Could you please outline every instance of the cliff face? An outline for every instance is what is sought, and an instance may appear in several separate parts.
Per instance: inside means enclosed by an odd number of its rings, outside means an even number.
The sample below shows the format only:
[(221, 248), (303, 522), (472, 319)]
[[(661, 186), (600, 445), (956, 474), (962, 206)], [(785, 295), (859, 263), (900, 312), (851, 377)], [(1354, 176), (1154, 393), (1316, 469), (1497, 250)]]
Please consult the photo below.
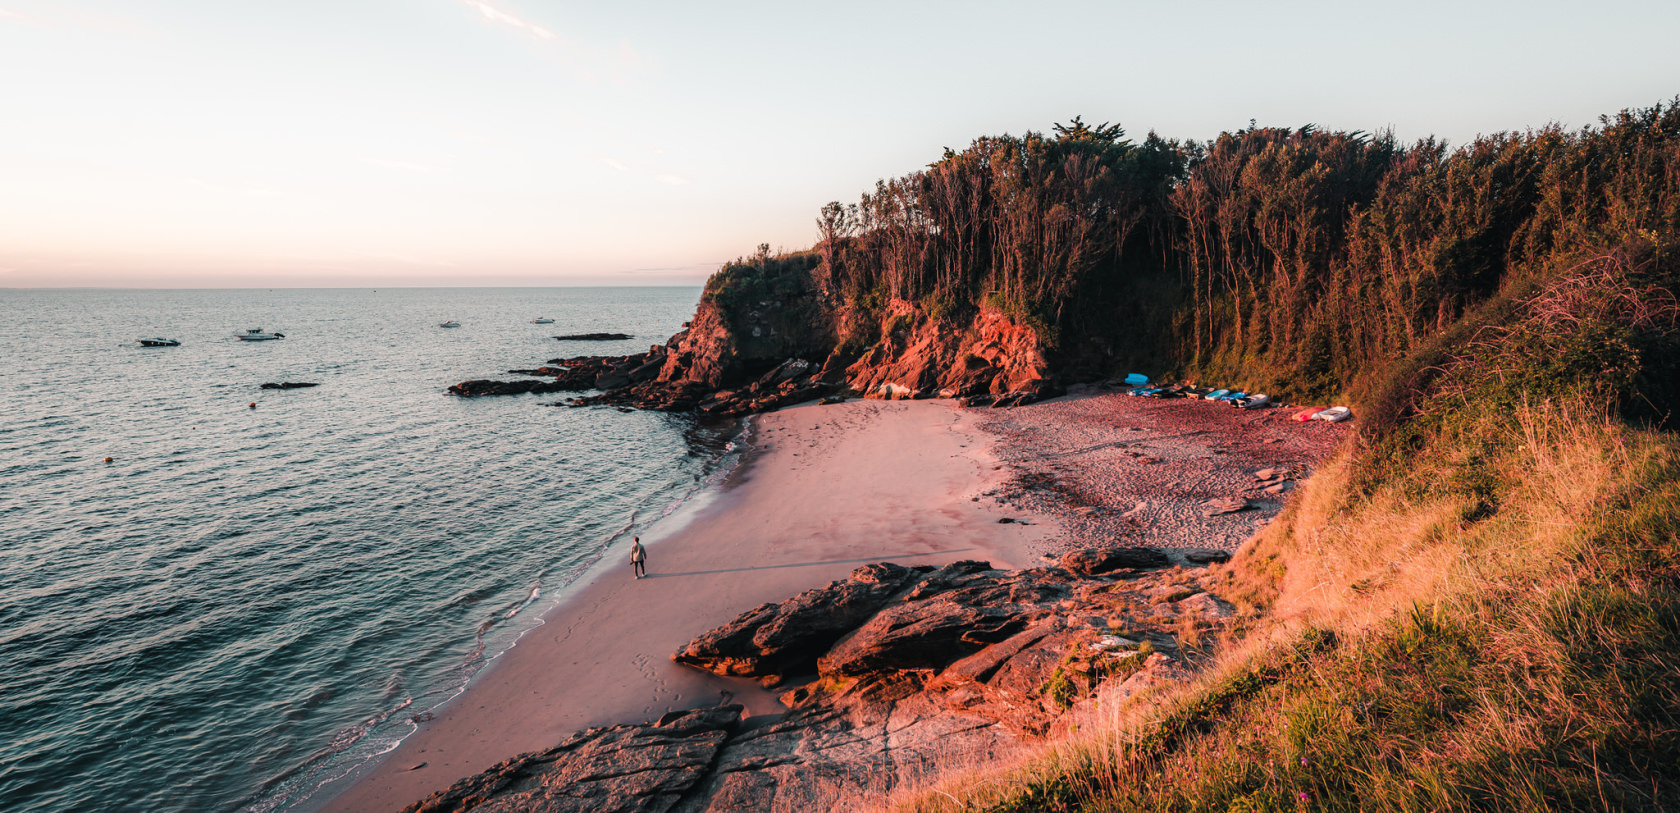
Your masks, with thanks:
[(1037, 331), (991, 308), (938, 317), (903, 299), (866, 309), (845, 303), (816, 284), (811, 257), (794, 255), (725, 268), (709, 281), (692, 321), (663, 344), (629, 356), (550, 359), (543, 368), (509, 371), (553, 381), (464, 381), (449, 390), (462, 396), (504, 394), (597, 391), (601, 394), (565, 400), (572, 405), (604, 404), (728, 416), (760, 412), (848, 390), (873, 398), (962, 398), (972, 405), (1016, 406), (1059, 393)]
[(827, 314), (815, 297), (804, 296), (793, 302), (758, 299), (728, 307), (711, 297), (703, 298), (687, 328), (667, 341), (666, 359), (658, 380), (670, 384), (698, 383), (714, 389), (736, 386), (756, 378), (790, 358), (821, 360), (831, 353), (835, 342)]
[[(698, 383), (714, 389), (740, 386), (791, 358), (807, 361), (831, 383), (843, 384), (867, 396), (888, 399), (1023, 394), (1042, 397), (1053, 391), (1052, 377), (1037, 332), (995, 311), (984, 311), (959, 319), (935, 319), (907, 301), (893, 301), (878, 318), (854, 313), (813, 298), (794, 304), (762, 301), (740, 313), (728, 314), (715, 301), (702, 301), (689, 328), (671, 338), (659, 380), (671, 384)], [(835, 324), (846, 324), (881, 337), (861, 351), (838, 346)]]
[(908, 302), (891, 302), (881, 323), (881, 339), (846, 369), (849, 385), (871, 397), (892, 398), (919, 397), (963, 397), (1027, 392), (1039, 397), (1049, 393), (1051, 375), (1036, 332), (996, 311), (982, 311), (964, 320), (933, 319)]

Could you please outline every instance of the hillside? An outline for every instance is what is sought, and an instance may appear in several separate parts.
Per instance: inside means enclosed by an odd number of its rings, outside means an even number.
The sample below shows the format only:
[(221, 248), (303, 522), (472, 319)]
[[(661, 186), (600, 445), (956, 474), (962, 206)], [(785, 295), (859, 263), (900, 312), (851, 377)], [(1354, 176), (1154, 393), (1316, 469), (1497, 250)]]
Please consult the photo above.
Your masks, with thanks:
[(1244, 130), (1191, 150), (1186, 173), (1166, 196), (1177, 215), (1178, 303), (1165, 367), (1187, 375), (1222, 373), (1252, 386), (1310, 395), (1353, 392), (1361, 431), (1223, 571), (1224, 595), (1239, 598), (1239, 620), (1208, 646), (1217, 664), (1193, 682), (1123, 704), (1108, 723), (1073, 735), (1024, 765), (963, 776), (899, 801), (898, 810), (1663, 810), (1679, 805), (1680, 576), (1680, 445), (1671, 432), (1680, 284), (1680, 116), (1672, 105), (1608, 117), (1599, 129), (1497, 135), (1453, 151), (1428, 141), (1403, 149), (1383, 139), (1309, 131)]

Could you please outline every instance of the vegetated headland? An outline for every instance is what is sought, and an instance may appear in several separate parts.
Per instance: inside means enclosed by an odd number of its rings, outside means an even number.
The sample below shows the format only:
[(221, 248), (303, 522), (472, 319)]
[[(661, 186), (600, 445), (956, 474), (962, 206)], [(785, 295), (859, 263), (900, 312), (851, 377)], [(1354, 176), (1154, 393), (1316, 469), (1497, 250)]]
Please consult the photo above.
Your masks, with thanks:
[[(1456, 148), (1431, 138), (1404, 145), (1388, 134), (1249, 126), (1206, 142), (1177, 141), (1074, 120), (1045, 134), (987, 137), (818, 215), (820, 240), (811, 250), (740, 258), (711, 277), (689, 328), (643, 355), (553, 361), (525, 391), (603, 390), (572, 400), (737, 415), (827, 396), (950, 397), (969, 407), (1023, 406), (1132, 371), (1234, 387), (1300, 403), (1351, 403), (1359, 419), (1337, 451), (1230, 560), (1181, 576), (1153, 575), (1145, 553), (1096, 568), (1100, 547), (1044, 568), (1003, 572), (964, 562), (921, 571), (879, 566), (696, 639), (678, 659), (716, 672), (769, 679), (821, 675), (785, 699), (800, 713), (857, 713), (856, 698), (930, 697), (949, 710), (963, 690), (994, 718), (1049, 737), (1036, 752), (964, 766), (959, 746), (926, 787), (824, 803), (921, 811), (1676, 809), (1680, 796), (1680, 444), (1672, 430), (1680, 378), (1680, 100), (1605, 117), (1596, 127), (1499, 133)], [(1130, 585), (1184, 601), (1174, 590), (1206, 591), (1217, 619), (1178, 636), (1046, 618), (1114, 604)], [(586, 751), (616, 737), (773, 739), (782, 729), (739, 732), (729, 712), (696, 714), (566, 747)], [(500, 789), (529, 794), (560, 753), (505, 765), (425, 809), (466, 809)], [(992, 683), (1032, 649), (1064, 654), (1040, 685)], [(705, 809), (741, 786), (715, 783), (699, 802), (674, 778), (668, 808)], [(1057, 724), (1023, 708), (1034, 697), (1092, 712)], [(892, 634), (919, 624), (942, 644), (895, 647)], [(796, 756), (763, 762), (764, 776), (797, 776)], [(788, 628), (816, 625), (835, 640), (784, 640)], [(491, 382), (464, 382), (457, 393), (495, 392)], [(1134, 682), (1145, 663), (1162, 679)]]

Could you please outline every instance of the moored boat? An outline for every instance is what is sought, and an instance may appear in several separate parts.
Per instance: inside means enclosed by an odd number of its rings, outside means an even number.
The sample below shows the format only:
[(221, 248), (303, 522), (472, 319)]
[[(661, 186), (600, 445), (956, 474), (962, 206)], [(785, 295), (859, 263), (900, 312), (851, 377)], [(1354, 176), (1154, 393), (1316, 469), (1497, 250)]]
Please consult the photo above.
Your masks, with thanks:
[(173, 347), (181, 345), (178, 340), (162, 338), (141, 338), (136, 340), (141, 346), (148, 347)]
[(546, 317), (538, 317), (531, 320), (531, 324), (551, 324), (555, 322), (554, 319)]
[(284, 338), (284, 334), (277, 332), (265, 332), (262, 327), (257, 327), (241, 332), (236, 332), (235, 336), (242, 341), (260, 341), (275, 340)]
[(459, 322), (454, 320), (450, 320), (440, 324), (439, 327), (444, 328), (457, 328), (461, 326)]

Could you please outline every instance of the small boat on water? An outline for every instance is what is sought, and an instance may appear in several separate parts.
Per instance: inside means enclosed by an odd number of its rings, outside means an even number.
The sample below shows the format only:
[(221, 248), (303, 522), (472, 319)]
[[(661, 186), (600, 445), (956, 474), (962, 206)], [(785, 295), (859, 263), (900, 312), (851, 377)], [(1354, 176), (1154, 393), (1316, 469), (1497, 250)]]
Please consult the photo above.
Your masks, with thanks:
[(555, 322), (554, 319), (546, 317), (538, 317), (531, 320), (531, 324), (551, 324)]
[(177, 340), (162, 338), (141, 338), (136, 340), (141, 346), (148, 347), (172, 347), (179, 346), (180, 342)]
[(444, 328), (457, 328), (461, 326), (459, 322), (454, 320), (450, 320), (439, 324), (439, 327)]
[(257, 327), (241, 332), (236, 332), (235, 336), (242, 341), (260, 341), (275, 340), (284, 338), (284, 334), (277, 332), (265, 332), (262, 327)]

